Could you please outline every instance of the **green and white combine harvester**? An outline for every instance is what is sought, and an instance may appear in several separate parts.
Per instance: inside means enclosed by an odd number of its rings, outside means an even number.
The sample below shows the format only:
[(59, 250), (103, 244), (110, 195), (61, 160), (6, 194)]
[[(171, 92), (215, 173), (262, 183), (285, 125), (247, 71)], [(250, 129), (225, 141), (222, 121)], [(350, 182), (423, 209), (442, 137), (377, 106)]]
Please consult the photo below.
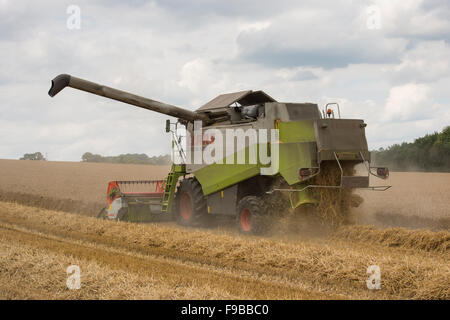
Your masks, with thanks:
[[(110, 181), (107, 190), (107, 218), (138, 222), (158, 220), (162, 217), (176, 220), (179, 224), (187, 226), (201, 226), (213, 216), (235, 216), (240, 231), (247, 234), (261, 233), (265, 228), (263, 218), (267, 211), (267, 199), (277, 199), (281, 205), (294, 209), (306, 205), (313, 205), (320, 201), (317, 190), (338, 190), (359, 188), (383, 191), (391, 186), (369, 186), (370, 175), (386, 180), (390, 174), (386, 167), (370, 167), (371, 158), (365, 134), (366, 123), (362, 120), (352, 119), (341, 119), (339, 105), (335, 103), (327, 104), (321, 113), (317, 104), (309, 103), (284, 103), (278, 102), (262, 91), (244, 91), (220, 95), (195, 111), (188, 110), (101, 85), (65, 74), (53, 78), (49, 94), (51, 98), (67, 86), (177, 118), (177, 123), (166, 122), (166, 132), (172, 132), (172, 145), (179, 156), (179, 163), (173, 163), (166, 180)], [(213, 128), (218, 136), (227, 137), (227, 131), (242, 129), (245, 134), (252, 130), (266, 132), (268, 143), (264, 145), (244, 136), (244, 147), (234, 146), (234, 141), (227, 141), (222, 145), (233, 144), (232, 152), (215, 150), (214, 156), (224, 154), (223, 158), (213, 163), (196, 163), (189, 158), (199, 149), (203, 151), (215, 141), (215, 136), (198, 135), (195, 130), (201, 124), (203, 132)], [(335, 184), (318, 184), (322, 175), (329, 174), (329, 168), (333, 168), (338, 177)], [(187, 135), (187, 147), (183, 148), (177, 125), (184, 125)], [(261, 147), (271, 159), (270, 163), (258, 156), (252, 161), (250, 153), (256, 149), (259, 156)], [(354, 175), (354, 166), (358, 164), (364, 164), (365, 175)], [(275, 141), (270, 139), (272, 132), (276, 128), (277, 136)], [(235, 161), (243, 156), (244, 163)]]

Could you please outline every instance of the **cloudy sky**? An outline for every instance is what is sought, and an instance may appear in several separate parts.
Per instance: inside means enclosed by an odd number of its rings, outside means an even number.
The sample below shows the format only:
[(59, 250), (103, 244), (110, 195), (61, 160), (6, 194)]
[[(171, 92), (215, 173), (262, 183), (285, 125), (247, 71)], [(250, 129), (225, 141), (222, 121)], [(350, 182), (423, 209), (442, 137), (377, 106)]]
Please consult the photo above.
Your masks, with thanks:
[[(339, 102), (344, 117), (365, 119), (367, 123), (367, 137), (370, 149), (376, 149), (438, 131), (450, 123), (450, 4), (449, 0), (355, 1), (304, 1), (288, 0), (266, 1), (163, 0), (149, 1), (90, 0), (48, 1), (0, 0), (0, 158), (18, 158), (25, 153), (39, 151), (47, 154), (49, 160), (79, 160), (85, 151), (107, 155), (130, 153), (164, 154), (170, 151), (169, 137), (164, 131), (165, 116), (68, 88), (52, 99), (47, 94), (51, 79), (62, 72), (193, 110), (221, 93), (260, 88), (279, 101), (290, 102), (316, 102), (322, 107), (328, 102)], [(80, 29), (76, 28), (76, 13), (70, 5), (76, 5), (80, 10)]]

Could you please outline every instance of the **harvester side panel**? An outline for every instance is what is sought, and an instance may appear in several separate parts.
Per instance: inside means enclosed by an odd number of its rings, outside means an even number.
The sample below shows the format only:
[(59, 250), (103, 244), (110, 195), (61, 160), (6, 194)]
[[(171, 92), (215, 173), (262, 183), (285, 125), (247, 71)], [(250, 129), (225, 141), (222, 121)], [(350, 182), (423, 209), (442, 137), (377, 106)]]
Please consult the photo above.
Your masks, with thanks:
[(207, 196), (207, 209), (209, 214), (235, 215), (236, 204), (237, 198), (238, 186), (237, 184), (220, 191), (214, 193)]
[(278, 125), (280, 138), (279, 153), (279, 172), (289, 185), (291, 185), (300, 182), (299, 169), (302, 168), (306, 168), (317, 167), (317, 153), (316, 140), (314, 126), (314, 121), (309, 121), (284, 122), (279, 122)]

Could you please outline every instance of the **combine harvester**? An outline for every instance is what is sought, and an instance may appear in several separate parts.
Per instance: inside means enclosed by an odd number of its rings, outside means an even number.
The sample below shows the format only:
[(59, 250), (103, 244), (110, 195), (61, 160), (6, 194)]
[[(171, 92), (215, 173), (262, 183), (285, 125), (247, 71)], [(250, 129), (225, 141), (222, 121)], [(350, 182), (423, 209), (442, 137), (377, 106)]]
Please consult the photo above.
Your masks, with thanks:
[[(321, 200), (320, 190), (327, 190), (337, 197), (343, 192), (359, 188), (384, 191), (391, 186), (369, 186), (370, 174), (385, 180), (390, 175), (387, 167), (370, 167), (370, 155), (365, 135), (365, 124), (363, 120), (341, 119), (339, 105), (335, 103), (327, 104), (321, 113), (316, 103), (280, 103), (262, 91), (244, 91), (220, 95), (195, 111), (188, 110), (101, 85), (65, 74), (53, 78), (49, 94), (52, 98), (67, 86), (177, 118), (177, 123), (166, 122), (166, 132), (172, 132), (172, 146), (179, 157), (178, 163), (173, 163), (167, 179), (151, 181), (113, 181), (109, 183), (107, 193), (108, 207), (106, 211), (108, 219), (132, 221), (154, 221), (159, 216), (171, 218), (186, 226), (200, 226), (216, 215), (235, 216), (240, 231), (246, 234), (255, 234), (265, 232), (267, 225), (265, 218), (269, 202), (279, 204), (278, 211), (287, 206), (293, 209), (308, 205), (319, 205)], [(225, 149), (223, 160), (210, 163), (192, 163), (192, 156), (199, 148), (202, 152), (220, 136), (225, 137), (229, 129), (247, 131), (252, 128), (258, 132), (266, 130), (266, 140), (270, 142), (263, 145), (272, 162), (268, 163), (259, 156), (252, 160), (250, 154), (253, 146), (260, 153), (263, 144), (244, 138), (244, 146), (240, 148), (233, 143), (231, 153)], [(216, 128), (217, 137), (201, 135), (199, 139), (196, 130), (200, 123), (203, 131)], [(366, 174), (355, 177), (353, 167), (358, 164), (365, 164)], [(187, 147), (182, 147), (182, 138), (179, 134), (178, 125), (183, 125), (186, 129)], [(245, 163), (229, 161), (245, 157)], [(276, 140), (269, 140), (272, 132), (277, 133)], [(327, 175), (338, 178), (329, 180)]]

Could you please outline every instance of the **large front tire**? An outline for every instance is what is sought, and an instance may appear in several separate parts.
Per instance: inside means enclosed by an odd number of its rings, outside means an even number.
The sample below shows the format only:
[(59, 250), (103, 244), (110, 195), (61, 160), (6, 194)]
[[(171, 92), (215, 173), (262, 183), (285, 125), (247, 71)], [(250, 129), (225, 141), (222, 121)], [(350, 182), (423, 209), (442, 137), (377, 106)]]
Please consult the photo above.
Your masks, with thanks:
[(176, 210), (175, 209), (177, 223), (184, 226), (196, 227), (201, 226), (207, 221), (207, 208), (206, 199), (204, 198), (202, 188), (199, 182), (194, 178), (189, 178), (181, 181), (181, 182), (178, 188), (175, 200)]

